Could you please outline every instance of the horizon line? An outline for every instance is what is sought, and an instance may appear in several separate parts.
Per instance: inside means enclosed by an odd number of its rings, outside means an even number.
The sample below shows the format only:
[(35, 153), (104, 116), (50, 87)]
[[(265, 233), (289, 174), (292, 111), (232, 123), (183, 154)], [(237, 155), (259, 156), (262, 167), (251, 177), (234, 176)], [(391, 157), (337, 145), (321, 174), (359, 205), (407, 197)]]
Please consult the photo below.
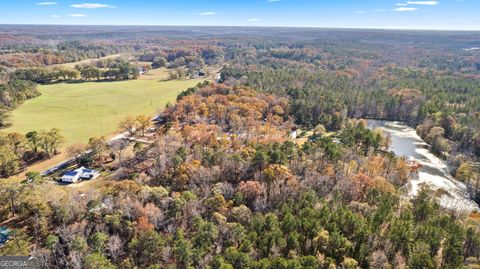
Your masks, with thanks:
[(330, 26), (280, 26), (258, 25), (197, 25), (155, 24), (85, 24), (51, 24), (47, 23), (43, 24), (13, 23), (0, 23), (0, 26), (75, 26), (84, 27), (93, 26), (116, 27), (192, 27), (205, 28), (209, 27), (230, 28), (272, 28), (295, 29), (316, 29), (349, 30), (379, 30), (402, 31), (431, 31), (454, 32), (480, 32), (480, 28), (478, 29), (469, 29), (465, 30), (461, 29), (429, 28), (418, 28), (384, 27), (344, 27), (336, 26), (338, 27)]

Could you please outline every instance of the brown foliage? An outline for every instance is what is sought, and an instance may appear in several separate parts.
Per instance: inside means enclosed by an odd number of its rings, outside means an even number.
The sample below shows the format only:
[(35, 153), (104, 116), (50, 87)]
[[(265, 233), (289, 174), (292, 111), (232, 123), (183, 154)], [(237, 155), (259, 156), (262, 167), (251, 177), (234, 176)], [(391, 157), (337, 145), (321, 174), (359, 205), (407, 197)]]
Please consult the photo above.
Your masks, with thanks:
[(370, 177), (363, 173), (360, 173), (352, 177), (352, 181), (354, 189), (354, 195), (356, 198), (356, 200), (361, 200), (365, 199), (368, 191), (370, 189), (374, 186), (374, 182)]
[[(184, 97), (173, 107), (166, 110), (165, 115), (170, 121), (178, 122), (182, 123), (183, 134), (192, 135), (202, 143), (212, 140), (208, 133), (216, 133), (220, 130), (226, 132), (230, 135), (236, 135), (239, 139), (263, 143), (276, 141), (281, 142), (286, 139), (286, 131), (291, 128), (291, 122), (282, 119), (289, 110), (289, 105), (287, 99), (262, 94), (246, 89), (227, 87), (223, 85), (211, 85), (199, 89), (196, 94)], [(214, 125), (218, 126), (219, 130), (212, 127)], [(208, 132), (202, 135), (202, 131)], [(194, 128), (198, 133), (193, 131)]]
[(147, 218), (148, 217), (141, 215), (137, 220), (137, 228), (139, 231), (143, 231), (154, 230), (154, 225), (149, 222)]
[(256, 181), (246, 181), (240, 183), (238, 189), (239, 191), (247, 200), (252, 201), (262, 194), (264, 190), (263, 186), (260, 182)]
[(135, 195), (139, 193), (140, 193), (141, 189), (140, 185), (134, 181), (128, 180), (124, 180), (126, 181), (116, 182), (114, 183), (112, 189), (113, 194), (118, 195), (122, 193), (129, 195), (130, 194)]

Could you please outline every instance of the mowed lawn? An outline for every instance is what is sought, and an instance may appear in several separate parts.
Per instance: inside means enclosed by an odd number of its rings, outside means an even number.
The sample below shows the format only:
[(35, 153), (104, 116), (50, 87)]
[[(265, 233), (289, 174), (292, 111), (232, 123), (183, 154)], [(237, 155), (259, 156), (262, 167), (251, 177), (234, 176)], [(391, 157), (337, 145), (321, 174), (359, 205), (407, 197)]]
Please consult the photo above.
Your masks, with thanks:
[(118, 125), (121, 120), (130, 115), (147, 114), (153, 116), (162, 109), (169, 102), (174, 102), (180, 92), (201, 82), (203, 80), (177, 80), (171, 81), (145, 80), (129, 80), (131, 81), (107, 82), (89, 82), (74, 84), (65, 83), (39, 86), (41, 96), (27, 101), (11, 113), (13, 126), (3, 131), (25, 134), (30, 131), (35, 130), (58, 128), (66, 139), (65, 147), (78, 142), (86, 143), (89, 138), (97, 136), (110, 136), (119, 130)]

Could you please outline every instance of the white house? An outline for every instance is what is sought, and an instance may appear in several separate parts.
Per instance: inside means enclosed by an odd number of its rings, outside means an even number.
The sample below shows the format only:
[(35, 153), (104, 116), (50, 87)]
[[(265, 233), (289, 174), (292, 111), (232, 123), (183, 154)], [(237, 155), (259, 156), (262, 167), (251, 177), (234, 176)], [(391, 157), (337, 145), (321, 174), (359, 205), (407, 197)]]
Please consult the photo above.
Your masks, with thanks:
[(76, 170), (66, 172), (62, 177), (61, 181), (67, 183), (74, 183), (78, 181), (83, 179), (88, 180), (97, 178), (100, 174), (97, 170), (88, 169), (84, 167), (79, 167), (81, 168), (75, 169)]
[(68, 171), (62, 176), (61, 181), (67, 183), (73, 183), (77, 182), (80, 178), (80, 173), (76, 171)]

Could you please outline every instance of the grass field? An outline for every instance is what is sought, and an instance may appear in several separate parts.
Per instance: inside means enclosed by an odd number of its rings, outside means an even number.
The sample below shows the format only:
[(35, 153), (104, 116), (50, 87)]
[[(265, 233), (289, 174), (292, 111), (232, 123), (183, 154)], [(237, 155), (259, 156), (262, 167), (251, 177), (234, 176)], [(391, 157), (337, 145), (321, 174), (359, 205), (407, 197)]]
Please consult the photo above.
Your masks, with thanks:
[(179, 92), (195, 85), (202, 80), (179, 80), (171, 81), (143, 80), (136, 80), (113, 82), (90, 82), (69, 84), (65, 83), (39, 86), (42, 96), (27, 101), (13, 112), (12, 117), (13, 126), (3, 132), (16, 132), (24, 134), (33, 130), (59, 128), (66, 139), (65, 147), (77, 142), (86, 143), (89, 138), (97, 136), (108, 136), (118, 131), (118, 123), (126, 117), (130, 115), (147, 114), (152, 116), (165, 106), (166, 102), (174, 102)]
[(151, 70), (147, 73), (141, 76), (140, 75), (140, 80), (152, 80), (165, 81), (170, 79), (169, 72), (170, 71), (166, 68), (159, 68), (157, 69), (153, 69)]

